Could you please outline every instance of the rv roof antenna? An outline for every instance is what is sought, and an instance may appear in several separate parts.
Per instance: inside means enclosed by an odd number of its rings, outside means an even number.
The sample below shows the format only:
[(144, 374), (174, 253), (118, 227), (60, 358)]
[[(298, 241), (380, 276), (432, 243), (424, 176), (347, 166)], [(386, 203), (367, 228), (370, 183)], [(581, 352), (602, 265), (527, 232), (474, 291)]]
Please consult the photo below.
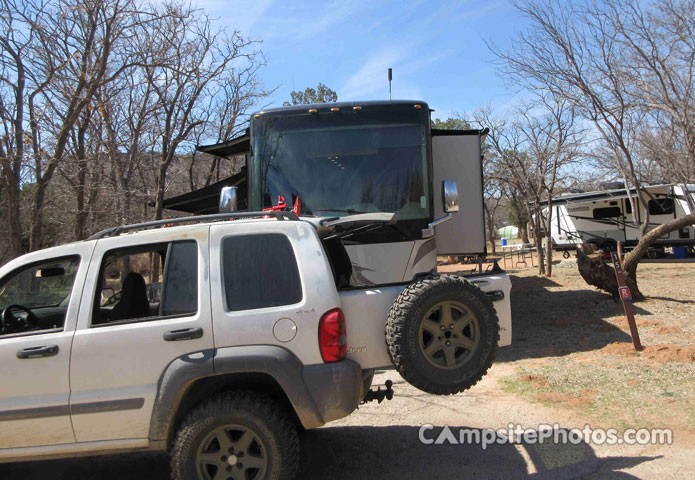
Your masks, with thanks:
[(391, 91), (392, 73), (392, 68), (389, 67), (388, 69), (388, 73), (389, 91), (389, 99), (391, 102)]

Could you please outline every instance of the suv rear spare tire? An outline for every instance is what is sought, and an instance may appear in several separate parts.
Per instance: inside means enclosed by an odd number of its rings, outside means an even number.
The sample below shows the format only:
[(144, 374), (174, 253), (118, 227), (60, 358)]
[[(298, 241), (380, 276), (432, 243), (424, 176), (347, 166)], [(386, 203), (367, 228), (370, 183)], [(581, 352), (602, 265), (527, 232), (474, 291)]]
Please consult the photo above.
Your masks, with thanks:
[(412, 385), (426, 392), (441, 395), (456, 394), (473, 386), (484, 376), (492, 363), (499, 339), (499, 323), (493, 304), (481, 290), (462, 277), (454, 275), (443, 275), (417, 281), (405, 288), (391, 306), (386, 325), (386, 341), (391, 360), (402, 377)]
[(171, 454), (172, 479), (177, 480), (210, 480), (219, 478), (241, 480), (289, 480), (294, 478), (298, 466), (299, 454), (299, 442), (294, 422), (286, 408), (270, 397), (253, 392), (240, 391), (214, 397), (193, 410), (179, 429)]

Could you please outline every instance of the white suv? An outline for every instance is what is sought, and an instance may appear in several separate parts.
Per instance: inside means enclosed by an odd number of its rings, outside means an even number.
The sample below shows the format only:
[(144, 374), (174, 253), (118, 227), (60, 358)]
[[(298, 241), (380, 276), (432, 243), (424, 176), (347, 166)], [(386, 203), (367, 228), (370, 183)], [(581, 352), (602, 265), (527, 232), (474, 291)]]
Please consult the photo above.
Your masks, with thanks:
[(231, 216), (227, 214), (185, 219), (203, 223), (165, 228), (162, 222), (115, 228), (96, 235), (91, 239), (28, 254), (0, 268), (0, 307), (2, 311), (0, 342), (0, 462), (144, 449), (171, 450), (173, 479), (273, 479), (294, 477), (298, 461), (297, 425), (310, 429), (352, 413), (362, 398), (372, 376), (363, 373), (359, 364), (346, 358), (345, 323), (331, 267), (314, 226), (286, 212), (268, 212), (273, 218), (210, 222)]

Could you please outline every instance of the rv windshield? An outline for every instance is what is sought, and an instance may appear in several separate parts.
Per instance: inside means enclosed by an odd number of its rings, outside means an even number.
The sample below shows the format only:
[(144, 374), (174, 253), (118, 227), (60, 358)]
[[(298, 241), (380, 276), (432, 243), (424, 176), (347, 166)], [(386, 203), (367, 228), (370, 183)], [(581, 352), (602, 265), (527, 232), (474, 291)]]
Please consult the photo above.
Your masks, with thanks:
[(418, 229), (430, 216), (430, 201), (427, 176), (427, 133), (425, 116), (410, 104), (408, 111), (401, 105), (388, 108), (372, 106), (359, 110), (348, 109), (344, 112), (297, 113), (280, 116), (262, 116), (252, 122), (253, 165), (251, 202), (254, 208), (266, 208), (277, 204), (279, 196), (283, 196), (290, 208), (299, 197), (304, 215), (329, 216), (343, 216), (361, 213), (384, 212), (396, 213), (396, 221), (416, 221)]

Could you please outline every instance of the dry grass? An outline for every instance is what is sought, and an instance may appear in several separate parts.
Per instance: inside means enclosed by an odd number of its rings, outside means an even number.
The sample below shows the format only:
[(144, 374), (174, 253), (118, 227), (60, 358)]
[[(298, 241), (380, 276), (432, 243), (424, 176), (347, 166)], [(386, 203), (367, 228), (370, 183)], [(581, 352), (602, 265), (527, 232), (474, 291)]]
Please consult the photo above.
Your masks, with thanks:
[(516, 375), (502, 379), (505, 389), (537, 402), (575, 410), (595, 423), (618, 428), (660, 426), (695, 433), (695, 322), (695, 264), (642, 264), (638, 272), (639, 286), (648, 299), (635, 305), (639, 331), (645, 351), (638, 353), (633, 350), (621, 303), (585, 284), (570, 262), (563, 262), (554, 269), (553, 279), (537, 277), (534, 269), (511, 271), (513, 286), (512, 296), (514, 337), (513, 345), (500, 350), (498, 361), (509, 362), (516, 367)]

